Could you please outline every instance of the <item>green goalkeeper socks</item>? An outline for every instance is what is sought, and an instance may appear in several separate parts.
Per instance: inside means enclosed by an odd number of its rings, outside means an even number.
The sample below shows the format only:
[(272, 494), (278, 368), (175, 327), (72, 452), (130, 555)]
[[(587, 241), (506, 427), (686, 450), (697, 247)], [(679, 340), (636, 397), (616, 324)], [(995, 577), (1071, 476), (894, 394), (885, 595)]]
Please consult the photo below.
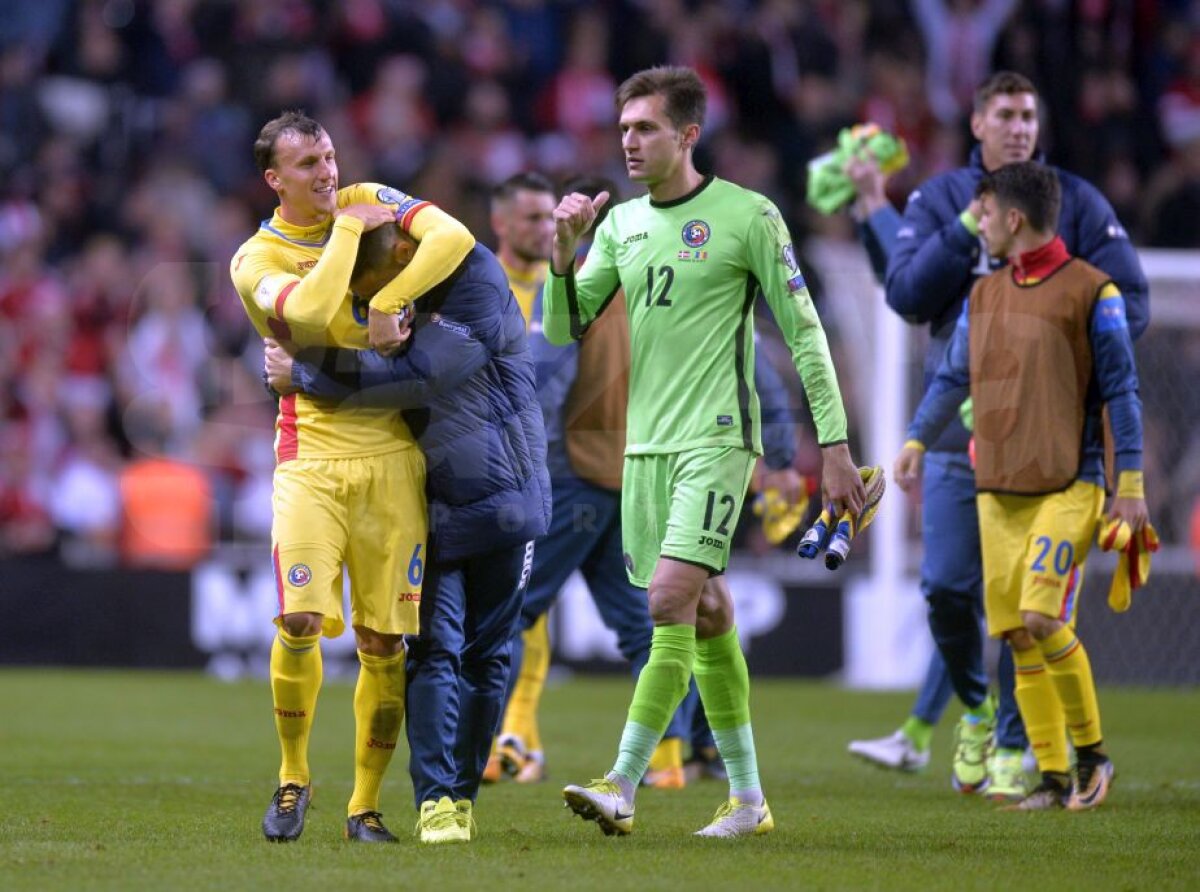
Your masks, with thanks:
[(744, 804), (761, 804), (762, 800), (761, 786), (757, 766), (756, 752), (751, 725), (748, 723), (733, 729), (721, 730), (713, 729), (714, 740), (725, 764), (728, 773), (731, 796), (738, 798)]
[(760, 802), (761, 793), (754, 742), (750, 721), (749, 698), (749, 674), (735, 628), (720, 636), (696, 641), (695, 676), (705, 711), (712, 729), (715, 741), (728, 771), (731, 791), (743, 802)]
[(646, 771), (651, 757), (675, 710), (686, 694), (696, 656), (695, 626), (678, 624), (655, 626), (648, 661), (639, 676), (613, 771), (637, 785)]
[(729, 730), (749, 723), (749, 675), (735, 627), (715, 638), (697, 640), (694, 672), (706, 715), (713, 730)]
[(933, 725), (915, 716), (910, 715), (901, 726), (901, 731), (913, 745), (916, 750), (923, 753), (929, 751), (934, 729)]
[(661, 736), (661, 732), (628, 719), (623, 731), (619, 746), (618, 756), (611, 773), (617, 775), (628, 782), (628, 789), (625, 784), (620, 785), (628, 800), (632, 801), (632, 794), (648, 769), (649, 762)]

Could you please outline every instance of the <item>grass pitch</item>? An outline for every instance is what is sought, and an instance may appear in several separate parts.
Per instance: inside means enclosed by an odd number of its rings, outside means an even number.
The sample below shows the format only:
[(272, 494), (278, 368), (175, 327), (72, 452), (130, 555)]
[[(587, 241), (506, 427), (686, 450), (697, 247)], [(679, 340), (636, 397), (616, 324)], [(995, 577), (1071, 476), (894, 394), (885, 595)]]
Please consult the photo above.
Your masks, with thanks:
[(935, 736), (933, 767), (921, 776), (890, 773), (852, 760), (844, 751), (848, 739), (890, 732), (911, 704), (910, 695), (845, 693), (827, 684), (758, 680), (753, 690), (757, 741), (765, 786), (779, 829), (767, 837), (730, 841), (693, 839), (726, 795), (723, 785), (705, 781), (681, 791), (639, 793), (635, 834), (610, 839), (561, 808), (560, 785), (597, 776), (611, 764), (631, 688), (626, 679), (578, 680), (547, 690), (542, 715), (552, 781), (532, 788), (506, 783), (484, 790), (476, 810), (481, 836), (469, 846), (422, 847), (409, 834), (415, 817), (402, 747), (384, 789), (384, 817), (401, 844), (370, 847), (345, 843), (340, 836), (352, 779), (351, 685), (331, 682), (322, 693), (311, 753), (316, 792), (303, 838), (291, 845), (270, 845), (261, 838), (259, 821), (273, 789), (277, 758), (266, 682), (224, 684), (198, 675), (5, 670), (0, 682), (0, 890), (166, 889), (187, 890), (392, 888), (453, 890), (652, 889), (1001, 889), (1034, 882), (1056, 889), (1200, 889), (1200, 690), (1101, 690), (1106, 736), (1119, 773), (1110, 801), (1095, 813), (1012, 814), (950, 790), (950, 721)]

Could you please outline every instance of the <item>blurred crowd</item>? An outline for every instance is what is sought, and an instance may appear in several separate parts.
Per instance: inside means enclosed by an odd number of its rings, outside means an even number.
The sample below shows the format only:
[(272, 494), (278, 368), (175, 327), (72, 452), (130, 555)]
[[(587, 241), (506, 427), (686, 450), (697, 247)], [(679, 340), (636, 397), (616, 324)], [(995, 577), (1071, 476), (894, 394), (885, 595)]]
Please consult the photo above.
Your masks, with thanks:
[[(806, 161), (831, 146), (842, 126), (870, 119), (907, 140), (913, 162), (889, 184), (896, 205), (922, 179), (963, 163), (971, 143), (967, 122), (973, 88), (992, 68), (1009, 67), (1032, 76), (1043, 94), (1042, 148), (1048, 159), (1091, 179), (1106, 193), (1137, 245), (1200, 248), (1200, 7), (1184, 0), (600, 0), (11, 0), (0, 24), (0, 553), (58, 553), (77, 561), (188, 564), (213, 538), (261, 540), (269, 536), (272, 404), (259, 383), (260, 351), (227, 276), (229, 257), (275, 204), (253, 165), (250, 147), (260, 125), (283, 109), (302, 108), (324, 123), (337, 145), (342, 183), (378, 180), (440, 204), (488, 242), (487, 199), (490, 186), (517, 171), (534, 168), (554, 177), (587, 171), (625, 182), (611, 97), (618, 82), (637, 69), (667, 62), (694, 66), (710, 88), (709, 117), (698, 166), (770, 195), (782, 207), (799, 244), (810, 236), (853, 239), (846, 217), (822, 218), (803, 205)], [(1185, 443), (1162, 462), (1200, 469), (1200, 456)], [(1179, 356), (1200, 355), (1194, 334), (1175, 347)], [(1179, 513), (1166, 535), (1186, 535), (1187, 512)]]

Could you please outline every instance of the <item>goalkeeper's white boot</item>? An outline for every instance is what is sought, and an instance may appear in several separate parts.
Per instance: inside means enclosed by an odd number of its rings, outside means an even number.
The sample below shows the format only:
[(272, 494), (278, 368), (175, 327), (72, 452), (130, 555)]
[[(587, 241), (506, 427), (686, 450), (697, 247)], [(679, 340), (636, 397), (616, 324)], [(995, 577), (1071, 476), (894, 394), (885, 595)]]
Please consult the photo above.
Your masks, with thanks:
[(910, 738), (902, 731), (898, 731), (884, 738), (851, 741), (847, 750), (852, 754), (882, 767), (905, 771), (920, 771), (929, 765), (930, 755), (928, 750), (919, 750)]
[(732, 797), (719, 807), (712, 821), (704, 828), (695, 832), (696, 836), (715, 838), (731, 838), (739, 836), (766, 834), (774, 829), (773, 816), (765, 800), (759, 805), (743, 803), (736, 797)]
[(585, 820), (595, 821), (606, 835), (628, 835), (633, 828), (634, 808), (632, 801), (626, 801), (619, 784), (607, 778), (593, 779), (586, 785), (569, 785), (563, 789), (564, 805)]

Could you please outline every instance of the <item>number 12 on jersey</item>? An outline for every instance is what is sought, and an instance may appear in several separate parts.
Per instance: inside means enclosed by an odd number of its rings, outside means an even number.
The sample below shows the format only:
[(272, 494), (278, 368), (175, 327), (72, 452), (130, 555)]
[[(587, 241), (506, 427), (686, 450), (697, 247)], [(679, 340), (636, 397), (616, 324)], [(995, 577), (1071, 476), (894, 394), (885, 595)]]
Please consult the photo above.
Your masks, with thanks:
[(660, 282), (656, 301), (654, 297), (656, 272), (654, 265), (648, 265), (647, 270), (647, 277), (645, 307), (658, 306), (668, 307), (672, 305), (669, 295), (674, 279), (674, 269), (666, 264), (658, 268), (657, 275)]

